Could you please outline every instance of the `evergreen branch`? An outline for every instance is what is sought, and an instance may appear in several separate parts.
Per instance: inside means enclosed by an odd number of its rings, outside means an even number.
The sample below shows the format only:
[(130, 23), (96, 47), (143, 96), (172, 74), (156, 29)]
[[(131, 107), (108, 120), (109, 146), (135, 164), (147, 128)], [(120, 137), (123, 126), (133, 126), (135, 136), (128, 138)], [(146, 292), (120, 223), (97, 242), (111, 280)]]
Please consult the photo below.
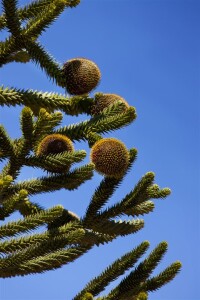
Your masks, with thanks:
[(91, 132), (87, 134), (86, 138), (88, 142), (89, 147), (92, 148), (92, 147), (95, 143), (101, 139), (102, 139), (102, 136), (96, 133)]
[(23, 276), (29, 274), (41, 273), (45, 271), (59, 268), (63, 265), (73, 261), (79, 257), (87, 252), (91, 248), (89, 247), (85, 247), (77, 246), (79, 247), (74, 247), (64, 250), (60, 250), (53, 252), (50, 254), (40, 257), (36, 259), (30, 260), (25, 263), (20, 264), (17, 269), (13, 270), (3, 270), (3, 271), (0, 276), (3, 278), (21, 275)]
[[(148, 300), (148, 294), (147, 293), (142, 291), (143, 292), (141, 292), (136, 296), (136, 300)], [(132, 296), (130, 299), (131, 300), (133, 300)]]
[[(24, 91), (22, 90), (17, 90), (13, 88), (4, 88), (2, 85), (0, 88), (0, 105), (3, 106), (9, 106), (24, 105), (29, 106), (30, 103), (31, 105), (32, 99), (33, 98), (30, 98), (31, 95), (24, 94)], [(28, 103), (24, 102), (24, 101), (28, 100)]]
[(133, 233), (135, 233), (144, 227), (144, 221), (140, 219), (135, 219), (126, 221), (118, 220), (120, 221), (112, 220), (101, 220), (101, 219), (97, 217), (93, 220), (93, 224), (90, 225), (93, 230), (98, 232), (100, 233), (112, 235), (117, 236), (124, 236)]
[(133, 190), (122, 200), (122, 204), (126, 204), (127, 203), (133, 205), (131, 204), (137, 205), (142, 203), (149, 199), (148, 190), (149, 187), (152, 186), (155, 176), (156, 175), (152, 172), (147, 172), (137, 184)]
[(64, 79), (62, 76), (62, 71), (60, 66), (54, 59), (51, 55), (47, 53), (43, 47), (38, 42), (30, 40), (31, 39), (24, 38), (24, 46), (29, 54), (31, 58), (35, 63), (40, 65), (41, 69), (45, 71), (47, 76), (51, 79), (55, 80), (56, 84), (62, 87), (64, 87)]
[(94, 168), (93, 164), (90, 164), (83, 166), (72, 171), (67, 174), (57, 175), (52, 176), (48, 177), (43, 177), (39, 179), (34, 179), (26, 181), (24, 181), (14, 184), (9, 188), (7, 192), (7, 196), (8, 196), (13, 193), (17, 193), (19, 190), (23, 189), (27, 190), (29, 195), (34, 195), (39, 193), (55, 191), (64, 188), (69, 190), (73, 190), (77, 188), (83, 183), (87, 180), (91, 179), (91, 178), (93, 174), (93, 168)]
[(52, 114), (50, 114), (43, 108), (41, 108), (39, 112), (39, 115), (37, 120), (34, 125), (33, 131), (33, 135), (34, 147), (36, 151), (38, 144), (42, 138), (46, 135), (48, 135), (53, 132), (54, 127), (58, 126), (61, 123), (62, 119), (62, 113), (60, 112), (56, 112)]
[[(29, 4), (18, 10), (18, 16), (21, 21), (27, 20), (33, 18), (34, 18), (39, 14), (41, 14), (46, 7), (51, 4), (52, 0), (39, 0), (41, 1), (36, 0)], [(5, 28), (6, 26), (6, 19), (4, 13), (1, 17), (0, 15), (0, 30)], [(72, 8), (73, 7), (77, 6), (79, 4), (80, 0), (74, 0), (70, 1), (69, 2), (68, 6)]]
[(70, 98), (60, 94), (52, 93), (44, 92), (46, 93), (36, 91), (28, 90), (23, 90), (12, 88), (3, 88), (3, 85), (0, 89), (0, 105), (2, 106), (6, 105), (7, 106), (11, 106), (22, 105), (30, 107), (35, 111), (41, 109), (39, 108), (44, 108), (49, 111), (60, 110), (64, 112), (69, 115), (77, 115), (81, 113), (89, 113), (90, 108), (93, 102), (93, 99), (86, 96), (87, 95), (79, 96), (75, 96)]
[[(6, 176), (10, 176), (8, 174), (9, 167), (10, 165), (9, 161), (3, 168), (1, 171), (0, 177), (1, 176), (2, 177)], [(2, 193), (2, 192), (1, 190), (0, 197), (0, 203), (2, 199), (1, 195)]]
[(113, 236), (92, 231), (91, 229), (87, 230), (84, 226), (79, 217), (75, 214), (65, 209), (64, 208), (62, 215), (49, 224), (48, 225), (48, 229), (53, 236), (56, 232), (57, 235), (61, 233), (65, 232), (65, 225), (69, 223), (75, 224), (79, 224), (79, 228), (84, 228), (85, 232), (83, 239), (79, 241), (80, 244), (84, 246), (85, 245), (94, 245), (94, 244), (98, 246), (101, 244), (107, 243), (113, 240), (115, 238), (114, 234)]
[(180, 272), (182, 264), (181, 266), (181, 264), (178, 260), (177, 262), (175, 262), (168, 267), (162, 272), (158, 275), (154, 277), (151, 278), (144, 283), (142, 284), (142, 288), (147, 291), (155, 291), (164, 285), (168, 283), (172, 280), (173, 280), (176, 275)]
[(4, 14), (3, 13), (0, 17), (0, 30), (4, 29), (6, 26), (6, 19)]
[(10, 216), (10, 214), (14, 212), (16, 209), (16, 205), (18, 201), (18, 196), (14, 195), (14, 196), (7, 200), (5, 204), (0, 205), (0, 220), (5, 220), (6, 217)]
[(22, 111), (20, 120), (22, 132), (23, 132), (23, 138), (21, 138), (17, 140), (15, 140), (14, 147), (14, 153), (11, 157), (6, 169), (7, 169), (7, 174), (11, 175), (12, 176), (14, 180), (15, 179), (24, 163), (25, 158), (31, 150), (32, 149), (33, 125), (33, 114), (29, 107), (25, 107)]
[[(11, 176), (6, 174), (7, 172), (7, 168), (6, 170), (5, 168), (5, 166), (0, 175), (0, 203), (2, 203), (2, 209), (3, 209), (2, 213), (4, 213), (4, 211), (3, 207), (6, 200), (8, 200), (14, 196), (14, 194), (12, 194), (8, 196), (7, 193), (8, 189), (11, 185), (13, 182), (14, 178)], [(9, 197), (7, 197), (5, 199), (5, 195)], [(22, 191), (19, 191), (19, 195), (20, 193)]]
[[(54, 9), (50, 9), (51, 15), (46, 7), (44, 8), (47, 10), (46, 19), (43, 13), (40, 17), (38, 21), (34, 21), (34, 25), (30, 26), (30, 29), (20, 31), (20, 38), (15, 39), (13, 35), (3, 43), (1, 43), (0, 52), (1, 53), (0, 60), (0, 66), (13, 60), (13, 55), (24, 48), (26, 49), (32, 59), (37, 63), (39, 63), (41, 68), (45, 70), (48, 76), (54, 80), (56, 80), (56, 83), (64, 87), (65, 83), (61, 69), (51, 56), (45, 51), (43, 47), (39, 45), (39, 43), (33, 41), (33, 37), (38, 35), (44, 27), (48, 25), (65, 7), (67, 4), (66, 0), (59, 0), (54, 3)], [(48, 6), (52, 7), (52, 3)], [(7, 3), (9, 1), (3, 0)], [(74, 1), (76, 3), (80, 1)]]
[(113, 263), (104, 271), (97, 277), (90, 281), (86, 286), (77, 296), (72, 299), (75, 300), (81, 300), (85, 293), (88, 292), (92, 294), (93, 296), (97, 296), (100, 292), (102, 292), (108, 284), (116, 279), (135, 264), (141, 256), (145, 253), (149, 246), (149, 244), (147, 241), (142, 243), (137, 247), (131, 251), (122, 256), (120, 259), (118, 259)]
[(83, 224), (86, 226), (87, 226), (94, 222), (94, 219), (97, 215), (100, 208), (107, 202), (119, 185), (122, 180), (120, 177), (120, 179), (112, 178), (105, 177), (101, 182), (98, 188), (96, 189), (94, 194), (87, 209), (85, 217), (83, 220)]
[(130, 159), (129, 160), (129, 165), (126, 172), (125, 172), (124, 176), (118, 179), (113, 178), (109, 178), (107, 177), (102, 180), (98, 188), (96, 189), (94, 194), (87, 209), (86, 214), (83, 220), (83, 225), (84, 223), (87, 227), (90, 223), (93, 223), (93, 218), (95, 218), (98, 214), (100, 209), (103, 207), (113, 194), (116, 189), (117, 189), (124, 177), (130, 169), (135, 160), (137, 156), (137, 150), (132, 148), (129, 152)]
[(13, 181), (13, 180), (12, 176), (6, 175), (5, 177), (4, 174), (0, 174), (0, 189), (2, 190), (6, 189), (10, 186)]
[(30, 61), (30, 57), (28, 53), (24, 50), (19, 50), (11, 54), (10, 55), (7, 62), (9, 63), (10, 62), (15, 62), (26, 63)]
[[(18, 10), (18, 16), (21, 21), (23, 21), (27, 19), (33, 18), (35, 16), (39, 13), (41, 13), (41, 10), (45, 8), (48, 4), (50, 4), (52, 0), (41, 0), (39, 1), (37, 0), (23, 7)], [(0, 16), (0, 30), (4, 29), (6, 26), (6, 18), (5, 14), (4, 14)]]
[(31, 215), (21, 220), (19, 220), (15, 222), (10, 222), (4, 225), (0, 226), (0, 238), (7, 237), (19, 234), (23, 232), (27, 232), (38, 227), (39, 226), (53, 221), (54, 219), (62, 214), (63, 208), (62, 206), (56, 206), (56, 207), (46, 210), (45, 210), (33, 215)]
[(132, 217), (137, 216), (147, 214), (153, 211), (155, 206), (153, 202), (151, 201), (145, 201), (145, 202), (135, 206), (134, 207), (129, 209), (124, 212), (125, 214), (129, 216), (134, 216)]
[[(129, 107), (125, 112), (118, 114), (109, 116), (109, 115), (104, 118), (97, 120), (91, 121), (90, 124), (91, 125), (93, 130), (98, 133), (104, 133), (121, 128), (128, 125), (135, 120), (136, 116), (136, 112), (134, 107)], [(102, 117), (103, 115), (104, 111), (103, 113), (102, 111)]]
[(4, 174), (9, 175), (11, 175), (15, 180), (18, 175), (19, 175), (20, 170), (24, 163), (25, 158), (26, 154), (27, 156), (31, 150), (32, 142), (30, 136), (30, 139), (26, 138), (28, 139), (21, 138), (14, 141), (14, 153), (10, 158), (10, 159), (8, 163), (4, 169)]
[(44, 210), (44, 208), (36, 203), (31, 202), (27, 199), (23, 201), (20, 201), (17, 205), (17, 209), (20, 213), (21, 215), (25, 217), (30, 215), (35, 214), (39, 212)]
[(56, 232), (57, 230), (57, 229), (61, 230), (60, 227), (63, 227), (65, 224), (73, 222), (78, 223), (80, 228), (82, 228), (82, 225), (80, 225), (80, 218), (74, 213), (66, 209), (64, 209), (62, 213), (62, 215), (57, 218), (52, 222), (49, 224), (48, 225), (48, 230), (52, 231), (53, 234), (55, 230)]
[(109, 116), (110, 115), (105, 116), (104, 112), (103, 112), (99, 115), (89, 120), (68, 126), (63, 127), (59, 128), (56, 132), (57, 133), (63, 134), (69, 137), (70, 139), (79, 141), (80, 140), (87, 140), (87, 137), (90, 132), (103, 133), (109, 132), (109, 131), (118, 129), (131, 123), (136, 117), (135, 109), (131, 106), (126, 112), (113, 116), (112, 110), (111, 112), (110, 110), (111, 115)]
[(148, 200), (147, 190), (149, 186), (151, 186), (154, 180), (154, 173), (152, 172), (147, 172), (137, 184), (133, 190), (128, 194), (125, 197), (122, 201), (116, 204), (102, 212), (101, 217), (106, 219), (115, 217), (125, 213), (137, 205), (142, 203)]
[(15, 0), (2, 0), (2, 2), (5, 14), (6, 24), (6, 25), (10, 32), (14, 37), (19, 38), (20, 34), (20, 24), (18, 16), (17, 7), (17, 1)]
[[(4, 41), (6, 42), (0, 42), (0, 67), (5, 64), (11, 61), (12, 61), (12, 55), (16, 53), (20, 50), (22, 49), (21, 44), (16, 43), (16, 40), (13, 36), (11, 36)], [(19, 39), (17, 39), (18, 43), (19, 41)]]
[(65, 135), (68, 137), (73, 141), (77, 141), (86, 140), (87, 138), (88, 131), (89, 125), (89, 120), (88, 120), (74, 124), (71, 124), (68, 126), (61, 127), (55, 131), (53, 132), (56, 133)]
[[(20, 253), (19, 251), (28, 249), (32, 246), (39, 245), (40, 243), (53, 241), (51, 242), (54, 244), (53, 239), (58, 238), (59, 240), (59, 245), (64, 242), (65, 244), (63, 247), (66, 245), (72, 245), (79, 244), (83, 246), (90, 246), (103, 244), (111, 241), (116, 237), (108, 235), (101, 234), (90, 231), (84, 231), (80, 223), (76, 222), (70, 222), (58, 228), (52, 229), (40, 234), (36, 234), (29, 236), (22, 237), (8, 240), (9, 241), (0, 242), (0, 253), (6, 254), (13, 253)], [(77, 236), (75, 235), (80, 232), (80, 235)]]
[(166, 188), (160, 189), (159, 186), (155, 185), (153, 185), (149, 187), (148, 190), (149, 199), (152, 198), (156, 199), (161, 198), (165, 198), (169, 195), (171, 194), (171, 190), (168, 188)]
[(44, 241), (42, 241), (34, 245), (32, 245), (28, 248), (19, 252), (9, 256), (0, 261), (0, 266), (3, 271), (5, 269), (8, 273), (9, 269), (12, 273), (13, 268), (18, 268), (19, 265), (27, 262), (30, 260), (36, 259), (53, 252), (59, 250), (61, 250), (70, 244), (75, 245), (83, 238), (84, 234), (84, 230), (82, 229), (78, 229), (76, 230), (71, 232), (66, 235), (50, 237), (50, 238)]
[(72, 1), (66, 0), (52, 0), (50, 4), (45, 7), (38, 14), (27, 23), (26, 27), (23, 31), (23, 35), (24, 33), (26, 37), (31, 37), (31, 39), (35, 39), (44, 31), (49, 27), (52, 22), (56, 20), (56, 19), (70, 3)]
[[(6, 89), (2, 87), (0, 91), (0, 106), (26, 105), (21, 114), (21, 120), (22, 138), (12, 141), (0, 124), (0, 161), (9, 158), (0, 175), (0, 219), (4, 219), (17, 209), (25, 218), (15, 222), (10, 222), (0, 227), (0, 238), (9, 237), (28, 232), (42, 225), (47, 225), (48, 230), (40, 234), (9, 239), (0, 243), (0, 265), (2, 278), (38, 273), (58, 268), (65, 264), (73, 261), (96, 245), (100, 245), (113, 240), (118, 236), (122, 236), (137, 232), (144, 226), (144, 221), (137, 219), (129, 221), (113, 220), (115, 218), (125, 214), (129, 216), (138, 216), (151, 212), (154, 208), (154, 204), (150, 199), (164, 198), (171, 193), (168, 188), (160, 189), (158, 185), (153, 184), (154, 174), (150, 172), (146, 174), (129, 194), (120, 202), (103, 211), (103, 207), (108, 201), (122, 180), (106, 177), (95, 191), (84, 218), (80, 220), (78, 216), (59, 206), (46, 210), (28, 199), (28, 194), (32, 195), (62, 189), (74, 190), (93, 176), (94, 164), (89, 164), (68, 172), (71, 164), (82, 160), (86, 154), (83, 150), (70, 153), (65, 152), (53, 155), (39, 156), (38, 145), (44, 137), (52, 133), (64, 134), (73, 141), (86, 140), (91, 148), (96, 141), (102, 138), (100, 134), (106, 133), (129, 125), (136, 117), (136, 108), (127, 106), (120, 102), (116, 102), (107, 107), (99, 114), (93, 114), (92, 107), (95, 101), (87, 95), (68, 97), (59, 94), (45, 93), (28, 90)], [(4, 13), (0, 18), (0, 29), (7, 27), (11, 35), (5, 42), (0, 42), (0, 66), (13, 61), (26, 63), (31, 59), (58, 85), (66, 89), (66, 75), (62, 66), (36, 40), (62, 12), (67, 6), (72, 7), (78, 5), (81, 0), (37, 0), (19, 10), (17, 8), (17, 0), (2, 0)], [(105, 297), (99, 297), (98, 300), (147, 300), (147, 291), (153, 291), (172, 280), (181, 268), (181, 264), (177, 261), (155, 277), (149, 278), (167, 250), (167, 243), (163, 242), (158, 245), (144, 261), (140, 262), (130, 274), (114, 289)], [(148, 242), (144, 242), (109, 266), (104, 272), (87, 284), (84, 288), (73, 300), (91, 300), (103, 290), (107, 285), (133, 266), (148, 247)], [(23, 165), (42, 168), (54, 173), (43, 177), (16, 183), (14, 181)], [(70, 115), (77, 115), (82, 112), (92, 116), (90, 120), (55, 129), (61, 123), (62, 115), (59, 111), (54, 113), (55, 109), (59, 109)], [(129, 169), (136, 156), (136, 150), (131, 148)], [(21, 29), (21, 21), (26, 21), (25, 26)], [(31, 150), (35, 151), (36, 155), (29, 155)], [(62, 165), (67, 165), (68, 169), (61, 169)]]
[(24, 164), (27, 166), (37, 167), (45, 169), (49, 170), (47, 169), (50, 167), (56, 170), (64, 165), (70, 165), (74, 163), (82, 161), (86, 156), (86, 151), (82, 150), (79, 151), (75, 151), (71, 153), (66, 151), (61, 153), (52, 155), (44, 156), (39, 157), (41, 156), (35, 157), (37, 156), (31, 156), (27, 157)]
[[(63, 226), (50, 231), (49, 230), (44, 232), (45, 233), (36, 234), (28, 236), (18, 238), (14, 238), (0, 243), (0, 252), (6, 254), (11, 253), (18, 252), (31, 246), (34, 245), (47, 241), (56, 236), (60, 236), (60, 237), (64, 236), (68, 236), (68, 244), (69, 242), (69, 234), (80, 229), (81, 225), (77, 222), (69, 222)], [(74, 243), (73, 242), (72, 238), (70, 243)]]
[(160, 261), (167, 250), (167, 244), (166, 242), (162, 242), (154, 249), (146, 259), (142, 262), (125, 278), (121, 281), (119, 285), (108, 294), (108, 300), (112, 300), (117, 299), (124, 300), (131, 296), (133, 297), (138, 295), (142, 290), (141, 291), (142, 284), (146, 281)]
[(14, 152), (14, 146), (12, 141), (7, 134), (6, 131), (2, 125), (0, 125), (0, 150), (4, 155), (5, 153), (6, 157), (12, 156)]
[[(22, 161), (17, 159), (15, 155), (14, 157), (11, 158), (7, 165), (5, 165), (3, 171), (4, 175), (10, 175), (14, 178), (12, 179), (16, 179), (20, 172), (20, 168), (22, 167)], [(2, 196), (3, 200), (4, 200), (8, 199), (3, 197)], [(0, 193), (3, 194), (3, 193), (4, 192)], [(6, 189), (5, 192), (6, 194)], [(5, 197), (5, 194), (4, 195)]]
[(85, 296), (82, 297), (82, 300), (93, 300), (94, 299), (92, 294), (90, 293), (85, 292), (87, 293), (83, 295)]
[(28, 140), (30, 143), (30, 147), (31, 145), (32, 138), (33, 132), (33, 113), (29, 107), (24, 107), (21, 114), (21, 118), (20, 122), (21, 124), (21, 128), (23, 135), (24, 139)]
[(17, 206), (18, 211), (19, 209), (20, 214), (24, 216), (25, 217), (30, 215), (35, 214), (43, 210), (44, 210), (44, 208), (36, 203), (30, 202), (28, 198), (23, 199), (25, 200), (19, 202)]
[[(1, 206), (0, 207), (0, 220), (4, 220), (7, 217), (12, 213), (17, 210), (22, 202), (28, 201), (27, 198), (27, 192), (23, 190), (22, 190), (17, 194), (15, 194), (10, 197), (10, 198), (3, 202)], [(33, 207), (33, 204), (32, 205)]]
[(77, 116), (80, 114), (89, 114), (91, 105), (93, 104), (93, 98), (91, 98), (87, 95), (77, 96), (73, 96), (69, 98), (69, 103), (66, 102), (66, 96), (65, 98), (61, 95), (62, 96), (58, 96), (58, 100), (60, 99), (62, 100), (63, 98), (63, 105), (60, 105), (60, 109), (67, 114), (70, 115), (75, 116), (73, 115)]
[[(162, 272), (158, 275), (147, 280), (143, 282), (136, 288), (137, 292), (134, 293), (135, 295), (133, 296), (133, 291), (129, 290), (130, 291), (127, 290), (124, 296), (122, 293), (120, 297), (118, 293), (119, 300), (126, 300), (128, 299), (133, 300), (131, 299), (140, 300), (146, 300), (147, 298), (147, 291), (150, 292), (155, 291), (162, 287), (164, 285), (168, 283), (172, 280), (173, 280), (176, 275), (180, 272), (182, 264), (178, 261), (172, 264), (168, 267)], [(114, 300), (116, 295), (113, 298), (114, 291), (115, 290), (111, 291), (111, 292), (109, 297), (105, 297), (101, 298), (107, 300)], [(142, 292), (139, 292), (137, 291), (141, 291)]]
[(80, 241), (80, 244), (84, 246), (85, 245), (97, 245), (97, 246), (106, 244), (116, 238), (116, 236), (115, 235), (105, 234), (99, 233), (91, 230), (87, 230), (86, 228), (86, 232), (83, 240)]

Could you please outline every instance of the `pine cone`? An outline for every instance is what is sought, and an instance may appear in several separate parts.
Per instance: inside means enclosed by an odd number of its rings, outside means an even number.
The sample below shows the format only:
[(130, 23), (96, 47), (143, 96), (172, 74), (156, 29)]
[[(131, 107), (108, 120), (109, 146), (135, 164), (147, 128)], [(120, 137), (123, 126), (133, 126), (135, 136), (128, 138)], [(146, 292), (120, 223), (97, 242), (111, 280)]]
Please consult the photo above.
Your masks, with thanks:
[(103, 111), (106, 108), (118, 101), (123, 103), (124, 105), (124, 112), (128, 107), (129, 109), (129, 105), (121, 96), (114, 94), (103, 94), (99, 93), (95, 95), (95, 100), (94, 104), (91, 109), (91, 114), (93, 115), (97, 115)]
[[(39, 143), (38, 148), (36, 154), (38, 156), (46, 155), (47, 156), (53, 154), (58, 154), (66, 151), (70, 152), (74, 152), (74, 147), (72, 141), (67, 137), (63, 135), (59, 134), (51, 134), (47, 136)], [(57, 166), (53, 165), (49, 166), (44, 168), (51, 172), (56, 172), (60, 173), (69, 171), (70, 165), (63, 164), (61, 163), (62, 164), (57, 164)]]
[(123, 175), (127, 168), (129, 163), (129, 152), (125, 145), (120, 141), (114, 138), (106, 138), (98, 141), (92, 146), (90, 157), (92, 162), (94, 163), (96, 171), (103, 175), (110, 177), (119, 178)]
[(66, 151), (72, 152), (74, 149), (72, 141), (67, 137), (63, 135), (59, 134), (52, 134), (47, 136), (40, 142), (40, 143), (37, 150), (37, 155), (39, 156), (43, 155), (56, 154)]
[(101, 76), (100, 70), (96, 64), (90, 60), (83, 58), (75, 58), (68, 61), (64, 64), (63, 69), (64, 74), (66, 83), (66, 89), (69, 94), (76, 95), (80, 95), (88, 93), (92, 91), (98, 84), (100, 80)]

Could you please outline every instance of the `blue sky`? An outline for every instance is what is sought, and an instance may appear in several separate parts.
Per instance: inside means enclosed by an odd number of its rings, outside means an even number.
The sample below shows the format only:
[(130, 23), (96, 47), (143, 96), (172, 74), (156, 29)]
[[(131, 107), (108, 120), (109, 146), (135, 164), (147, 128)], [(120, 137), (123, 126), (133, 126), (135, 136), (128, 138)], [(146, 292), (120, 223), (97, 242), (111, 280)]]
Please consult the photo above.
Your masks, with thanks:
[[(102, 80), (95, 92), (114, 93), (121, 95), (132, 105), (136, 107), (138, 117), (134, 123), (128, 127), (106, 135), (121, 139), (130, 148), (135, 146), (138, 150), (138, 159), (128, 175), (109, 203), (117, 202), (130, 191), (141, 177), (148, 171), (155, 171), (156, 181), (161, 187), (171, 187), (172, 193), (166, 200), (156, 200), (156, 207), (153, 213), (144, 217), (146, 227), (136, 234), (123, 238), (119, 238), (110, 244), (94, 249), (75, 262), (60, 269), (42, 274), (0, 280), (0, 300), (69, 300), (92, 278), (97, 275), (113, 261), (143, 241), (150, 240), (150, 251), (161, 241), (166, 240), (169, 244), (169, 250), (155, 273), (159, 272), (175, 260), (180, 260), (183, 265), (181, 273), (170, 283), (155, 293), (150, 294), (149, 300), (199, 300), (199, 248), (198, 241), (200, 236), (199, 209), (200, 192), (199, 155), (199, 115), (200, 45), (199, 41), (200, 29), (199, 15), (200, 9), (200, 2), (192, 0), (82, 0), (80, 5), (75, 9), (66, 10), (61, 16), (39, 40), (60, 63), (75, 57), (86, 57), (96, 62), (102, 72)], [(25, 65), (13, 63), (5, 66), (0, 72), (1, 83), (5, 86), (46, 91), (65, 92), (50, 82), (39, 68), (31, 63)], [(92, 180), (86, 183), (74, 192), (62, 191), (31, 198), (46, 207), (61, 204), (82, 217), (94, 190), (98, 185), (102, 177), (96, 173)], [(14, 137), (20, 136), (19, 123), (19, 113), (21, 108), (12, 109), (0, 108), (0, 123), (4, 124), (10, 135)], [(36, 171), (24, 168), (19, 179), (31, 178), (37, 175)], [(76, 122), (85, 118), (85, 115), (78, 118), (65, 117), (62, 125)], [(89, 149), (85, 143), (76, 143), (76, 149)], [(30, 1), (18, 1), (22, 5)], [(19, 216), (13, 215), (13, 219)], [(4, 31), (2, 38), (6, 35)]]

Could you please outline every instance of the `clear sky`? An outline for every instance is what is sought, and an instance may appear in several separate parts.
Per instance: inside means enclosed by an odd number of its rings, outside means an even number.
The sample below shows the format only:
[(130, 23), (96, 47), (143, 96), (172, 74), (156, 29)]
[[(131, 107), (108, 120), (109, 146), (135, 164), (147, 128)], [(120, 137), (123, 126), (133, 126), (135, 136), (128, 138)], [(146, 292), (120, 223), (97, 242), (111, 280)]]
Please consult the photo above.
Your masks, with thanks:
[[(112, 243), (94, 249), (76, 261), (57, 270), (38, 275), (0, 280), (0, 300), (70, 300), (92, 278), (97, 275), (113, 261), (145, 240), (149, 240), (151, 245), (150, 250), (163, 240), (169, 241), (169, 249), (163, 261), (156, 270), (155, 274), (177, 259), (184, 264), (181, 273), (170, 283), (155, 293), (150, 294), (149, 300), (200, 300), (199, 279), (199, 247), (200, 227), (199, 218), (200, 214), (199, 203), (200, 199), (199, 146), (200, 51), (200, 1), (190, 0), (82, 0), (78, 8), (66, 10), (61, 16), (40, 39), (54, 57), (60, 62), (76, 57), (86, 57), (96, 62), (102, 72), (102, 80), (95, 92), (115, 93), (121, 95), (132, 105), (136, 107), (138, 117), (136, 121), (128, 127), (105, 135), (115, 137), (123, 141), (130, 148), (135, 146), (138, 150), (138, 159), (122, 185), (108, 204), (118, 201), (127, 194), (147, 171), (155, 171), (156, 181), (161, 187), (170, 187), (173, 194), (164, 200), (156, 200), (156, 207), (153, 213), (144, 217), (146, 227), (136, 234), (117, 239)], [(25, 65), (12, 63), (0, 70), (0, 82), (5, 86), (46, 91), (65, 92), (50, 82), (39, 68), (31, 63)], [(94, 190), (98, 185), (102, 177), (96, 173), (92, 180), (86, 183), (74, 192), (62, 191), (31, 198), (46, 207), (60, 204), (81, 216), (83, 215)], [(19, 123), (19, 113), (22, 108), (0, 108), (0, 121), (12, 137), (20, 136)], [(20, 179), (32, 178), (37, 175), (36, 171), (25, 168), (21, 174)], [(85, 116), (78, 118), (64, 117), (63, 125), (83, 120)], [(76, 149), (89, 149), (85, 143), (76, 143)], [(22, 6), (30, 1), (18, 1)], [(13, 215), (12, 220), (19, 216)], [(114, 286), (114, 282), (108, 289)], [(3, 33), (2, 38), (7, 34)]]

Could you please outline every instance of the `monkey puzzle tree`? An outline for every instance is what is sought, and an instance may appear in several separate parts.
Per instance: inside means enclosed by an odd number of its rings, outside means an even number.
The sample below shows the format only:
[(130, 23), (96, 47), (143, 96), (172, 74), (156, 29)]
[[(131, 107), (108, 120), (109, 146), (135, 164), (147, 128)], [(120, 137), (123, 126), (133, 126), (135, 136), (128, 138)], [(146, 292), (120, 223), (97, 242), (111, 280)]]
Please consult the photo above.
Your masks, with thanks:
[[(25, 63), (31, 61), (39, 65), (49, 78), (66, 91), (68, 95), (4, 87), (0, 87), (0, 106), (23, 106), (21, 113), (20, 120), (22, 134), (20, 138), (11, 139), (3, 125), (0, 125), (0, 161), (3, 166), (0, 175), (0, 254), (0, 277), (3, 278), (38, 273), (58, 268), (73, 261), (90, 250), (95, 245), (99, 246), (112, 241), (118, 237), (135, 233), (144, 227), (144, 220), (136, 217), (153, 212), (154, 204), (151, 199), (167, 197), (171, 191), (167, 188), (161, 189), (154, 182), (154, 173), (150, 172), (146, 173), (130, 192), (119, 202), (104, 208), (112, 195), (119, 186), (137, 157), (137, 149), (128, 149), (119, 139), (102, 137), (106, 133), (127, 126), (136, 119), (136, 111), (120, 95), (97, 93), (91, 98), (89, 93), (97, 87), (101, 77), (100, 70), (94, 62), (85, 58), (74, 58), (61, 65), (49, 55), (37, 39), (59, 15), (67, 7), (76, 7), (80, 0), (37, 0), (19, 9), (16, 0), (2, 0), (3, 13), (0, 19), (0, 29), (7, 29), (10, 34), (8, 38), (0, 43), (0, 66), (13, 62)], [(88, 299), (127, 300), (143, 300), (148, 298), (148, 293), (156, 290), (174, 278), (181, 268), (180, 262), (175, 262), (155, 277), (151, 275), (167, 250), (167, 242), (162, 242), (143, 260), (138, 261), (149, 247), (149, 242), (145, 241), (115, 261), (102, 273), (87, 284), (73, 299), (78, 300)], [(72, 191), (91, 178), (94, 172), (99, 172), (103, 179), (94, 193), (87, 209), (82, 218), (60, 205), (50, 208), (44, 208), (31, 200), (35, 195), (62, 189)], [(18, 176), (23, 166), (42, 169), (45, 174), (41, 177), (18, 182)], [(72, 169), (72, 165), (83, 160), (87, 154), (85, 150), (75, 150), (73, 142), (84, 140), (90, 147), (90, 163)], [(88, 120), (62, 127), (61, 123), (63, 114), (77, 116), (84, 113), (88, 115)], [(129, 269), (129, 274), (113, 289), (106, 296), (99, 296), (109, 283), (124, 274)], [(16, 211), (22, 215), (18, 221), (7, 222), (7, 217)], [(46, 227), (43, 232), (36, 231), (41, 226)], [(124, 221), (119, 218), (123, 216), (132, 217)]]

